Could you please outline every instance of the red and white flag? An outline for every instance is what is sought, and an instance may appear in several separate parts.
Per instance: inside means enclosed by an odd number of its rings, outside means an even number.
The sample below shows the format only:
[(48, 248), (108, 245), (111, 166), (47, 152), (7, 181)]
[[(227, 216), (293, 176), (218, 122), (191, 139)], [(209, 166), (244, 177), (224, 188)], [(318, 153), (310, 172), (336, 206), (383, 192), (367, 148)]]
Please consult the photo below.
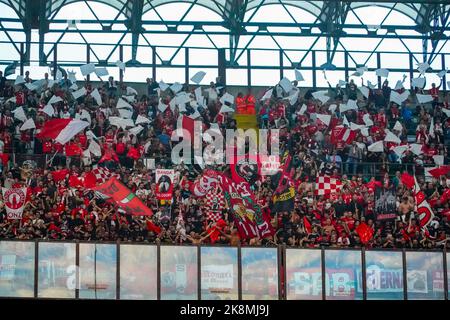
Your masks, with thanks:
[(109, 169), (102, 167), (97, 167), (92, 170), (86, 174), (85, 173), (84, 180), (84, 186), (87, 188), (91, 188), (103, 183), (107, 181), (112, 178), (120, 179), (119, 175), (115, 173), (110, 171)]
[(419, 224), (421, 228), (425, 228), (434, 218), (434, 214), (432, 209), (431, 209), (430, 205), (426, 199), (426, 196), (420, 187), (415, 176), (411, 176), (407, 173), (403, 173), (401, 179), (402, 183), (413, 191), (414, 196), (416, 205), (416, 209), (418, 216)]
[(3, 198), (6, 209), (8, 219), (22, 219), (23, 210), (25, 205), (27, 192), (27, 188), (13, 188), (9, 189), (5, 188), (2, 188)]
[(46, 122), (37, 136), (39, 138), (48, 138), (60, 143), (60, 144), (64, 144), (71, 140), (72, 138), (87, 127), (90, 126), (88, 122), (76, 119), (53, 119)]
[(315, 195), (329, 195), (334, 194), (341, 190), (342, 186), (343, 186), (341, 181), (335, 178), (325, 175), (320, 175), (316, 178), (316, 182)]
[(357, 133), (355, 130), (352, 130), (343, 126), (336, 126), (331, 132), (331, 141), (334, 145), (335, 144), (339, 141), (343, 141), (347, 144), (349, 144), (354, 140), (355, 140)]
[(206, 194), (207, 219), (216, 222), (220, 219), (222, 219), (222, 210), (225, 206), (225, 199), (224, 195), (222, 191), (218, 192), (211, 191)]

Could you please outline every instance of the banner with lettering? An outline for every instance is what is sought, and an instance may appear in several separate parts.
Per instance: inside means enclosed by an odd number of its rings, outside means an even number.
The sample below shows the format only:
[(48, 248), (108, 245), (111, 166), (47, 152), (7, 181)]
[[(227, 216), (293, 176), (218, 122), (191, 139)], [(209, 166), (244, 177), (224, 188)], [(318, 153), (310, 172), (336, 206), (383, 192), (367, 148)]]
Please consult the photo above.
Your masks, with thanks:
[(174, 180), (175, 172), (173, 169), (156, 169), (156, 175), (155, 179), (156, 183), (156, 196), (158, 200), (171, 200), (173, 195)]
[(23, 212), (26, 200), (27, 188), (13, 188), (9, 189), (5, 188), (2, 188), (3, 198), (7, 214), (7, 219), (21, 219)]

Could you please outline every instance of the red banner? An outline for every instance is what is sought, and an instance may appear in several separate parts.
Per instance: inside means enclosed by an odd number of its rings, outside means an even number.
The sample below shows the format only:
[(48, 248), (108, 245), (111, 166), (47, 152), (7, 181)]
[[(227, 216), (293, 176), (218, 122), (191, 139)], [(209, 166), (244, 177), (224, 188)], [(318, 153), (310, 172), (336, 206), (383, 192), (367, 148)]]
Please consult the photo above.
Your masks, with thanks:
[(149, 208), (133, 193), (119, 181), (113, 177), (105, 183), (91, 189), (99, 192), (104, 195), (110, 198), (119, 206), (128, 212), (134, 215), (139, 216), (151, 216), (153, 213), (151, 209)]
[(250, 190), (248, 183), (244, 182), (236, 183), (221, 173), (214, 171), (208, 171), (205, 173), (211, 177), (209, 178), (216, 177), (220, 184), (229, 207), (231, 209), (236, 226), (237, 226), (240, 237), (244, 239), (248, 239), (256, 237), (265, 238), (273, 235), (274, 231), (271, 225), (269, 217), (264, 216), (259, 206), (256, 202), (254, 194)]

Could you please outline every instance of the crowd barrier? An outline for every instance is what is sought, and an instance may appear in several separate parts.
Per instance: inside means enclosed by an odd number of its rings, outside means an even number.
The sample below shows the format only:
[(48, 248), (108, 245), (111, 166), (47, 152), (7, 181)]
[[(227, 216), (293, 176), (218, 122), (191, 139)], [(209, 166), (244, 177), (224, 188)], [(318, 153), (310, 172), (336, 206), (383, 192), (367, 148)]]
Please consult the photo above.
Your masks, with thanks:
[(391, 300), (413, 300), (422, 299), (447, 300), (449, 292), (448, 282), (449, 254), (445, 251), (377, 250), (329, 248), (311, 249), (288, 248), (284, 246), (272, 247), (245, 247), (178, 245), (158, 245), (130, 243), (65, 242), (29, 240), (24, 241), (6, 240), (0, 242), (0, 297), (51, 299), (98, 299), (181, 300), (278, 300), (368, 300), (372, 299)]

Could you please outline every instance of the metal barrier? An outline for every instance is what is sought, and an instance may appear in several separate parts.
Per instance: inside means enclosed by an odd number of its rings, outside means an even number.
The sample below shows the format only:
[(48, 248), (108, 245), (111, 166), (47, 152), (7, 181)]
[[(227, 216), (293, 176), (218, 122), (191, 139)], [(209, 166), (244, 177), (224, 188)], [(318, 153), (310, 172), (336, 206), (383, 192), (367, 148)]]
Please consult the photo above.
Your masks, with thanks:
[(432, 299), (439, 300), (449, 299), (448, 279), (449, 259), (447, 251), (377, 250), (326, 248), (316, 249), (273, 247), (186, 246), (121, 243), (30, 241), (5, 240), (0, 242), (0, 297), (52, 299), (88, 299), (197, 300), (222, 299), (282, 300), (286, 299), (309, 300), (369, 300), (373, 299), (394, 300)]

